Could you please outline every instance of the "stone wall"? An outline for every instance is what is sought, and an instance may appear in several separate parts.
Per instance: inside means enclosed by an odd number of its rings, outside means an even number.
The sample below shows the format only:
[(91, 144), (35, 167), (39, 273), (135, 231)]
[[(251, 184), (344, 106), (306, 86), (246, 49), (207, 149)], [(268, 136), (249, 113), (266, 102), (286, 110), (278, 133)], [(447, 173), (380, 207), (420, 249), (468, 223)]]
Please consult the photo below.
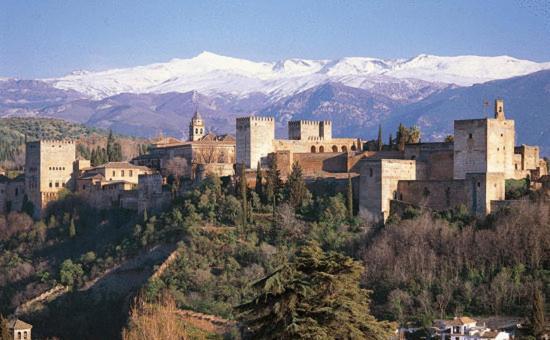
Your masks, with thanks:
[(405, 180), (399, 181), (395, 199), (420, 206), (435, 210), (444, 210), (453, 208), (461, 204), (467, 205), (468, 201), (466, 196), (464, 180), (419, 180), (415, 181)]
[(387, 159), (375, 160), (367, 158), (360, 161), (360, 184), (359, 207), (360, 213), (376, 221), (381, 219), (385, 221), (389, 217), (390, 209), (390, 200), (394, 198), (400, 180), (416, 180), (416, 160), (407, 160)]
[(422, 179), (445, 180), (453, 179), (454, 158), (453, 143), (427, 143), (409, 144), (405, 145), (404, 154), (404, 159), (413, 159), (425, 163), (419, 167), (417, 162), (417, 178)]
[(491, 201), (496, 200), (505, 200), (505, 178), (504, 173), (470, 173), (466, 175), (465, 188), (468, 202), (468, 206), (472, 214), (482, 218), (491, 212)]

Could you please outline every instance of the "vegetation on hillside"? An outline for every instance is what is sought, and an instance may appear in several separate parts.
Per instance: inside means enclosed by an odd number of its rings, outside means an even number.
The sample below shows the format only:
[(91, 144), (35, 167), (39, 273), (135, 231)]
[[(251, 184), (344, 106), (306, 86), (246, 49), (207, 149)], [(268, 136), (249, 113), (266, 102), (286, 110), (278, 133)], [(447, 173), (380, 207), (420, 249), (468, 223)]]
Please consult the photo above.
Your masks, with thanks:
[[(545, 313), (544, 297), (550, 296), (550, 229), (549, 203), (534, 197), (519, 209), (501, 212), (482, 221), (475, 220), (461, 208), (438, 214), (409, 208), (403, 216), (394, 216), (384, 226), (371, 224), (349, 212), (353, 208), (352, 195), (331, 194), (327, 189), (311, 194), (305, 186), (300, 167), (295, 164), (289, 181), (282, 183), (276, 163), (267, 172), (258, 176), (262, 180), (252, 189), (211, 175), (198, 185), (186, 185), (168, 210), (157, 215), (146, 212), (142, 216), (116, 209), (101, 212), (72, 194), (53, 204), (42, 221), (34, 221), (21, 212), (0, 218), (0, 230), (7, 230), (0, 237), (0, 273), (0, 314), (9, 314), (21, 303), (58, 283), (71, 288), (65, 297), (45, 304), (42, 309), (26, 314), (37, 333), (46, 336), (67, 336), (117, 338), (126, 323), (125, 338), (140, 331), (144, 320), (155, 319), (167, 296), (170, 310), (173, 306), (241, 321), (248, 337), (259, 337), (268, 333), (275, 338), (292, 338), (299, 334), (315, 336), (355, 334), (382, 338), (389, 329), (386, 320), (402, 324), (430, 325), (434, 319), (460, 315), (515, 315), (533, 319), (539, 330)], [(92, 279), (99, 278), (115, 266), (166, 244), (177, 245), (178, 258), (159, 277), (151, 280), (143, 288), (141, 298), (128, 317), (128, 302), (137, 291), (133, 290), (95, 292), (86, 290)], [(161, 331), (154, 326), (146, 332)]]
[[(112, 134), (108, 131), (85, 126), (81, 124), (69, 122), (63, 120), (48, 118), (27, 118), (0, 118), (0, 166), (7, 169), (21, 169), (24, 163), (25, 147), (24, 148), (25, 138), (30, 141), (41, 139), (71, 139), (77, 141), (77, 154), (87, 159), (91, 159), (92, 151), (100, 152), (104, 149), (107, 154), (107, 141), (109, 137), (114, 138)], [(132, 157), (143, 151), (143, 146), (147, 141), (131, 137), (120, 136), (116, 136), (117, 140), (111, 144), (117, 149), (109, 150), (111, 155), (116, 154), (116, 158), (123, 159), (127, 159)]]

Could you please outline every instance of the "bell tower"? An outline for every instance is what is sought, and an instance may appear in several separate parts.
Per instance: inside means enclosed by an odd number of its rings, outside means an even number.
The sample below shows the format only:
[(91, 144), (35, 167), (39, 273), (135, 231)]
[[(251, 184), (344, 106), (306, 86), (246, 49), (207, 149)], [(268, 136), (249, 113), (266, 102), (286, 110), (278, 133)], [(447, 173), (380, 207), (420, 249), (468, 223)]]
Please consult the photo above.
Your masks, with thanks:
[(504, 107), (504, 100), (502, 99), (496, 99), (495, 102), (495, 114), (494, 118), (500, 120), (505, 120)]
[(196, 141), (202, 138), (205, 134), (205, 129), (204, 122), (200, 114), (197, 109), (190, 123), (189, 128), (189, 141)]

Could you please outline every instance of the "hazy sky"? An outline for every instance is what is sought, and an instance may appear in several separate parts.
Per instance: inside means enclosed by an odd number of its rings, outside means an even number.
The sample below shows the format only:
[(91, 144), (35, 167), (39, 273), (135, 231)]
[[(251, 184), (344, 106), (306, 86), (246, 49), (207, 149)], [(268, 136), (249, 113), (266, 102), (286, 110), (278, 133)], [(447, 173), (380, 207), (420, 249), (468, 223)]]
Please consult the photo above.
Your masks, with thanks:
[(409, 58), (421, 53), (440, 55), (506, 55), (537, 61), (550, 61), (550, 0), (522, 1), (489, 0), (391, 1), (331, 1), (327, 0), (221, 1), (194, 0), (186, 1), (139, 0), (87, 1), (68, 0), (48, 1), (0, 0), (0, 76), (26, 78), (49, 77), (60, 76), (76, 69), (102, 70), (107, 68), (133, 66), (195, 56), (205, 50), (225, 55), (261, 61), (270, 61), (293, 57), (320, 59), (331, 59), (346, 56), (367, 56), (385, 58)]

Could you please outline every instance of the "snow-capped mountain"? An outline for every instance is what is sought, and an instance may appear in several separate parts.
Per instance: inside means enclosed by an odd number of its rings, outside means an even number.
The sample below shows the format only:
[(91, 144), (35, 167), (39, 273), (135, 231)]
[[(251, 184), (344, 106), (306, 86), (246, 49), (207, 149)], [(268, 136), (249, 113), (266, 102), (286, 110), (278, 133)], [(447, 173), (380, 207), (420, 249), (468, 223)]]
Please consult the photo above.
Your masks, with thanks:
[[(96, 72), (78, 71), (61, 78), (45, 80), (57, 88), (77, 91), (91, 98), (99, 99), (122, 93), (151, 93), (186, 92), (195, 90), (207, 95), (226, 94), (241, 97), (245, 97), (257, 92), (270, 96), (274, 101), (329, 82), (342, 84), (351, 87), (373, 90), (390, 86), (414, 91), (429, 85), (444, 89), (449, 83), (464, 86), (523, 75), (550, 68), (550, 63), (538, 63), (526, 60), (521, 60), (506, 56), (490, 57), (468, 56), (446, 57), (427, 55), (420, 55), (411, 59), (387, 60), (363, 57), (350, 57), (333, 60), (290, 59), (274, 62), (258, 62), (223, 56), (208, 52), (204, 52), (190, 59), (174, 59), (168, 62), (135, 67)], [(397, 100), (407, 100), (396, 91), (390, 95)]]

